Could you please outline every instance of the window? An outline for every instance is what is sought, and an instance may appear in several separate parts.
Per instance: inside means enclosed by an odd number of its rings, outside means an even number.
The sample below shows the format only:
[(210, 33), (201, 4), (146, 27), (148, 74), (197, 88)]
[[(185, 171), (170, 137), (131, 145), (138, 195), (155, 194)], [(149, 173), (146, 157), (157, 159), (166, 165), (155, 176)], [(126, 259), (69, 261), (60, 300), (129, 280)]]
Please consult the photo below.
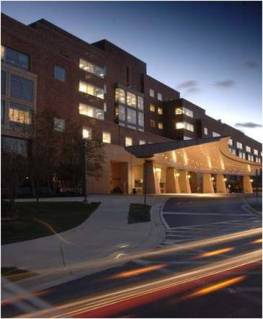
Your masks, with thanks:
[(103, 132), (102, 135), (102, 139), (103, 143), (111, 143), (111, 133), (107, 132)]
[(145, 140), (139, 140), (139, 145), (143, 145), (147, 143), (146, 142)]
[(232, 149), (230, 150), (233, 155), (236, 155), (236, 149)]
[(162, 122), (158, 122), (158, 129), (163, 129), (163, 123)]
[(136, 95), (129, 92), (127, 92), (127, 105), (134, 107), (136, 107)]
[(119, 115), (118, 113), (119, 119), (121, 121), (126, 121), (125, 108), (123, 105), (119, 105), (118, 111)]
[(54, 68), (54, 78), (60, 81), (65, 81), (66, 75), (65, 69), (59, 66), (55, 65)]
[(104, 102), (103, 107), (104, 112), (107, 112), (107, 104), (108, 103)]
[(54, 130), (60, 132), (64, 132), (65, 128), (65, 121), (64, 119), (54, 118)]
[(253, 161), (254, 160), (253, 155), (249, 154), (247, 156), (249, 161)]
[(183, 114), (189, 117), (193, 118), (193, 111), (188, 109), (184, 107), (177, 107), (175, 110), (175, 114), (177, 115), (181, 115)]
[(94, 118), (102, 120), (104, 120), (104, 111), (101, 109), (88, 105), (81, 103), (79, 103), (79, 114)]
[(144, 113), (140, 112), (138, 112), (138, 125), (142, 127), (144, 127)]
[(22, 139), (7, 137), (2, 137), (2, 148), (4, 152), (16, 153), (25, 156), (27, 156), (27, 145), (28, 145), (26, 140)]
[(159, 107), (158, 106), (157, 112), (159, 115), (163, 115), (163, 108)]
[(140, 96), (136, 97), (138, 98), (138, 109), (142, 111), (144, 110), (144, 99)]
[(194, 130), (194, 128), (193, 124), (187, 123), (189, 122), (176, 122), (175, 127), (177, 129), (185, 129), (193, 132)]
[(136, 125), (137, 120), (136, 117), (136, 110), (129, 108), (127, 108), (127, 121), (128, 123)]
[(11, 75), (11, 97), (27, 100), (32, 101), (33, 99), (33, 81), (26, 79), (16, 75)]
[(121, 103), (126, 104), (125, 92), (124, 90), (120, 88), (116, 88), (115, 91), (115, 101)]
[(153, 98), (155, 97), (155, 93), (153, 89), (150, 89), (149, 92), (150, 97), (154, 97)]
[(91, 139), (92, 137), (92, 132), (91, 128), (84, 127), (82, 130), (82, 135), (83, 139)]
[(155, 112), (155, 106), (152, 104), (150, 104), (150, 110), (151, 112)]
[(157, 95), (157, 99), (160, 101), (162, 101), (163, 97), (162, 99), (162, 94), (158, 92)]
[(4, 95), (5, 95), (6, 91), (6, 73), (7, 72), (1, 71), (1, 94)]
[(131, 137), (125, 137), (125, 145), (126, 147), (131, 146), (133, 145), (133, 141)]
[(254, 155), (258, 156), (258, 150), (254, 149), (253, 154), (254, 152)]
[(32, 122), (31, 112), (29, 111), (24, 111), (26, 110), (16, 108), (11, 106), (10, 108), (9, 106), (8, 117), (10, 122), (14, 122), (20, 124), (26, 125), (30, 125)]
[(80, 81), (79, 84), (79, 91), (83, 93), (91, 95), (101, 99), (104, 99), (104, 91), (103, 89), (92, 85), (82, 81)]
[(150, 120), (150, 126), (153, 128), (157, 127), (156, 126), (156, 124), (154, 120)]
[(246, 147), (246, 152), (250, 153), (251, 151), (251, 147), (247, 146)]
[(183, 139), (186, 140), (191, 140), (192, 138), (188, 136), (184, 136)]
[(220, 134), (214, 131), (213, 130), (212, 135), (213, 137), (217, 137), (222, 136)]
[(242, 149), (243, 147), (242, 143), (238, 142), (236, 142), (236, 145), (237, 149)]
[(208, 135), (208, 128), (204, 127), (204, 134), (207, 135)]
[(7, 48), (2, 46), (1, 49), (1, 58), (4, 62), (23, 69), (28, 70), (29, 70), (29, 56), (25, 54), (10, 48)]
[(228, 145), (231, 146), (233, 146), (233, 140), (230, 138), (228, 141)]
[(106, 74), (105, 69), (104, 67), (101, 67), (91, 63), (83, 59), (80, 59), (79, 62), (79, 68), (85, 71), (93, 74), (99, 77), (104, 78), (105, 74)]

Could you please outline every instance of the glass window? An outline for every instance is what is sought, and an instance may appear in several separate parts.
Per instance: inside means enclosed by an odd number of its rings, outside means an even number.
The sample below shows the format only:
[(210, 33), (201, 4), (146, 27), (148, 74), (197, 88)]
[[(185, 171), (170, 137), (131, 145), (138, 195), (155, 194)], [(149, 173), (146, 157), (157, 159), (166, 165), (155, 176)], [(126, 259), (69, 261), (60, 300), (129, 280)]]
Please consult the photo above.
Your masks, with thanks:
[(8, 152), (20, 154), (20, 155), (27, 156), (27, 145), (28, 145), (26, 140), (14, 138), (8, 137), (2, 137), (2, 148), (4, 152)]
[(102, 135), (102, 139), (103, 143), (111, 143), (111, 133), (107, 132), (103, 132)]
[(161, 93), (158, 92), (157, 95), (157, 99), (160, 101), (162, 101), (163, 98)]
[(142, 111), (144, 110), (144, 101), (143, 97), (139, 96), (137, 97), (138, 99), (138, 109)]
[(242, 143), (238, 142), (236, 142), (236, 146), (238, 149), (242, 149), (243, 147)]
[(1, 59), (6, 63), (14, 65), (14, 66), (28, 70), (29, 68), (29, 56), (25, 54), (10, 48), (7, 48), (2, 46), (1, 49)]
[(136, 125), (136, 110), (128, 108), (127, 109), (127, 121), (128, 123)]
[(154, 128), (155, 126), (156, 128), (156, 122), (154, 120), (150, 120), (150, 126)]
[(125, 137), (125, 145), (126, 147), (134, 145), (133, 144), (133, 139), (130, 137)]
[(119, 120), (122, 121), (126, 121), (125, 108), (126, 110), (125, 106), (121, 105), (120, 104), (118, 109), (119, 111)]
[(155, 106), (152, 104), (150, 104), (150, 110), (151, 112), (155, 112)]
[(82, 129), (82, 135), (83, 139), (91, 139), (92, 137), (92, 132), (91, 128), (85, 127)]
[(258, 150), (254, 149), (254, 153), (253, 151), (254, 155), (258, 156)]
[(189, 117), (193, 118), (193, 111), (188, 109), (184, 107), (177, 107), (175, 110), (175, 114), (178, 115), (179, 115), (183, 114)]
[(193, 137), (185, 136), (182, 138), (185, 140), (191, 140), (192, 138)]
[(8, 117), (10, 122), (13, 122), (21, 124), (31, 125), (32, 121), (31, 111), (22, 110), (22, 109), (15, 108), (12, 106), (10, 106), (9, 109), (8, 113)]
[(187, 123), (189, 122), (176, 122), (175, 127), (177, 129), (185, 129), (193, 132), (194, 130), (194, 128), (193, 124)]
[(151, 97), (155, 97), (155, 93), (153, 89), (151, 89), (149, 90), (149, 94)]
[(146, 142), (145, 140), (139, 140), (139, 145), (143, 145), (147, 143)]
[(33, 81), (23, 78), (19, 76), (11, 74), (11, 96), (17, 98), (32, 101), (33, 99)]
[(54, 78), (61, 81), (65, 81), (66, 77), (66, 74), (65, 69), (59, 66), (55, 65), (54, 68)]
[(101, 99), (104, 99), (104, 90), (101, 88), (97, 87), (85, 82), (81, 81), (79, 83), (79, 91), (83, 93), (91, 95)]
[(81, 103), (79, 103), (79, 114), (87, 116), (98, 119), (103, 120), (104, 120), (104, 111), (101, 109), (88, 105)]
[(1, 72), (1, 94), (5, 95), (6, 91), (6, 72), (2, 71)]
[(127, 105), (131, 106), (136, 107), (136, 95), (129, 92), (127, 92)]
[(204, 135), (208, 135), (208, 128), (204, 127)]
[(228, 145), (231, 146), (233, 146), (233, 140), (230, 138), (228, 141)]
[(64, 132), (65, 128), (65, 121), (64, 119), (54, 118), (54, 130), (58, 131), (59, 132)]
[(115, 91), (115, 101), (121, 103), (126, 104), (125, 97), (125, 92), (124, 90), (120, 88), (116, 88)]
[(217, 137), (222, 136), (220, 134), (214, 131), (213, 130), (212, 135), (213, 137)]
[(163, 108), (159, 107), (158, 106), (157, 112), (159, 115), (163, 115)]
[(144, 113), (140, 112), (138, 112), (138, 125), (142, 127), (144, 127)]
[(250, 153), (251, 151), (251, 147), (247, 146), (246, 147), (246, 152)]
[(163, 129), (163, 124), (164, 123), (160, 122), (158, 124), (158, 129)]
[(101, 67), (87, 61), (83, 59), (80, 59), (79, 62), (79, 68), (85, 71), (93, 74), (99, 77), (104, 78), (104, 77), (106, 73), (105, 67)]

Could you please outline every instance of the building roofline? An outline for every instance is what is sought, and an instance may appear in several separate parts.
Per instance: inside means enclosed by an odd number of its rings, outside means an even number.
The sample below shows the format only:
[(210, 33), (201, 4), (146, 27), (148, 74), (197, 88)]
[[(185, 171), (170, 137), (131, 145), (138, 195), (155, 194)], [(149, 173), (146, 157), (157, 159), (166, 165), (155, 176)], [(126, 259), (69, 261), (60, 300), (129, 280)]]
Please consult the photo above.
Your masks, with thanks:
[(156, 79), (148, 74), (147, 75), (147, 76), (149, 79), (157, 82), (169, 89), (175, 92), (180, 96), (180, 92), (176, 90), (168, 85)]

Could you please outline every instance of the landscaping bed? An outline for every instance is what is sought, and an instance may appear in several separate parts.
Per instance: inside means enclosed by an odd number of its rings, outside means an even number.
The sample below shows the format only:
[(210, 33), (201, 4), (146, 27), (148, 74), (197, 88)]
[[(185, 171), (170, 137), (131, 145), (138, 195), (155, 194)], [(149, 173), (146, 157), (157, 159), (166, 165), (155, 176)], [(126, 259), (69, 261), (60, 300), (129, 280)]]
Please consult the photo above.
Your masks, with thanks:
[(19, 202), (15, 204), (15, 211), (14, 216), (10, 220), (2, 221), (2, 244), (5, 244), (33, 239), (50, 235), (71, 229), (77, 226), (86, 220), (96, 209), (99, 205), (99, 203), (90, 203), (88, 204), (80, 202)]
[(32, 276), (36, 275), (35, 273), (25, 270), (19, 269), (15, 267), (2, 267), (1, 270), (1, 275), (10, 281), (14, 281), (13, 282), (28, 278), (32, 277)]
[(149, 222), (151, 219), (151, 215), (150, 213), (151, 207), (152, 206), (143, 204), (131, 203), (129, 208), (128, 221), (129, 225), (130, 223)]

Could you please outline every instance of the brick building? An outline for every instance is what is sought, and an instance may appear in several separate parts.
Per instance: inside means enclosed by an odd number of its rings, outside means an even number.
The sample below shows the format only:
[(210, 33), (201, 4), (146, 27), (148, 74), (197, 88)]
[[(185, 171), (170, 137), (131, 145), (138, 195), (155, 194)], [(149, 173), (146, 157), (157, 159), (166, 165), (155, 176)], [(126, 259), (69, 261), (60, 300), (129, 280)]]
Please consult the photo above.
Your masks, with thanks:
[(142, 61), (106, 40), (99, 41), (92, 44), (87, 43), (43, 19), (29, 25), (25, 25), (7, 16), (2, 14), (2, 101), (1, 105), (2, 123), (2, 148), (8, 147), (26, 155), (32, 127), (32, 114), (47, 107), (52, 108), (59, 114), (59, 118), (54, 119), (54, 128), (63, 131), (66, 117), (71, 117), (80, 122), (83, 128), (83, 138), (96, 138), (104, 143), (106, 158), (103, 176), (95, 182), (88, 180), (89, 192), (109, 193), (117, 189), (129, 194), (135, 187), (140, 193), (146, 180), (149, 184), (148, 191), (153, 193), (164, 192), (227, 192), (227, 183), (234, 179), (240, 180), (240, 186), (246, 192), (252, 192), (252, 177), (261, 167), (261, 144), (245, 135), (238, 130), (206, 115), (205, 110), (187, 100), (180, 98), (180, 93), (148, 75), (146, 63)]

